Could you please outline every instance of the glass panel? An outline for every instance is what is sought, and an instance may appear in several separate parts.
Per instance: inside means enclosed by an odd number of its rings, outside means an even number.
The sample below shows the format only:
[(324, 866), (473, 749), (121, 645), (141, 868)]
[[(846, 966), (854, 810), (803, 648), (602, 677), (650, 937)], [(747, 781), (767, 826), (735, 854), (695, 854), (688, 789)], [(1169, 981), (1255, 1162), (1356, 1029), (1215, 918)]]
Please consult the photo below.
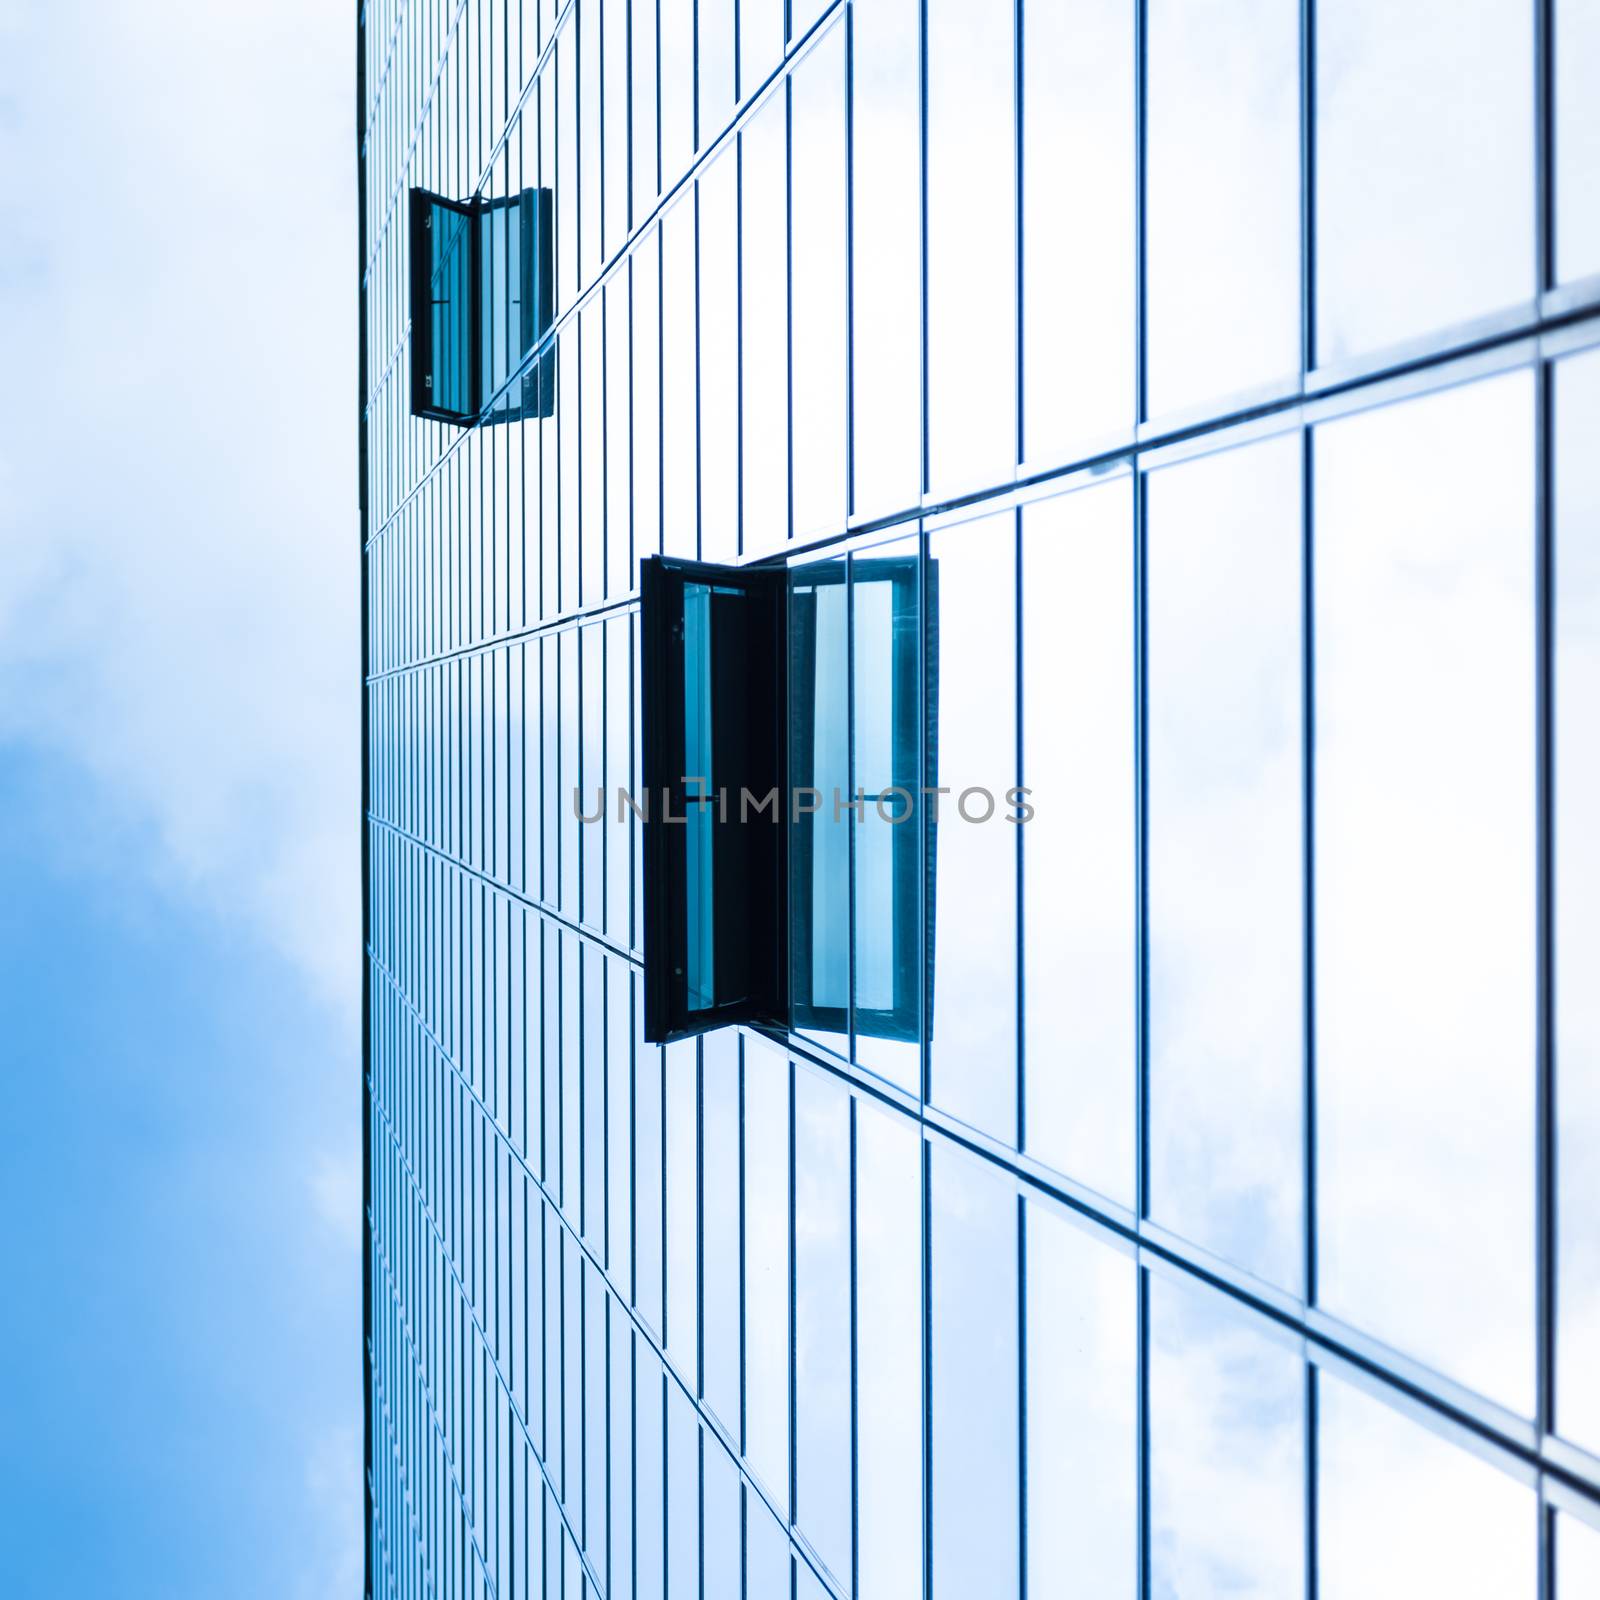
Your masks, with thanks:
[(1299, 7), (1295, 0), (1235, 0), (1230, 4), (1195, 5), (1192, 0), (1150, 0), (1148, 31), (1147, 233), (1148, 413), (1155, 416), (1296, 375), (1300, 366)]
[(1315, 475), (1316, 890), (1319, 1297), (1325, 1308), (1525, 1414), (1533, 1408), (1534, 894), (1534, 591), (1532, 375), (1524, 371), (1325, 425), (1317, 431)]
[(836, 1577), (847, 1586), (852, 1568), (851, 1306), (850, 1253), (850, 1097), (836, 1080), (797, 1066), (794, 1078), (795, 1258), (796, 1522)]
[(1024, 927), (1026, 1141), (1030, 1153), (1123, 1204), (1132, 1206), (1136, 1051), (1134, 567), (1132, 478), (1030, 505), (1023, 511), (1023, 775), (1036, 814), (1022, 828), (1026, 898)]
[[(1014, 611), (1015, 595), (1015, 513), (1007, 511), (933, 534), (927, 588), (931, 744), (926, 787), (941, 789), (936, 819), (928, 796), (927, 826), (934, 863), (928, 891), (934, 902), (934, 976), (928, 1014), (931, 1098), (940, 1108), (1011, 1144), (1016, 1139), (1016, 828), (1002, 821), (1005, 791), (1016, 783)], [(997, 802), (988, 822), (982, 819), (985, 793)]]
[(1566, 282), (1600, 272), (1600, 188), (1593, 179), (1600, 166), (1600, 97), (1593, 89), (1600, 76), (1600, 11), (1588, 0), (1555, 0), (1554, 21), (1555, 55), (1556, 281)]
[(1188, 1600), (1192, 1596), (1224, 1595), (1239, 1600), (1295, 1600), (1305, 1590), (1305, 1373), (1302, 1358), (1263, 1331), (1263, 1325), (1214, 1292), (1152, 1273), (1149, 1282), (1149, 1446), (1152, 1600)]
[(830, 560), (793, 568), (790, 577), (790, 753), (791, 997), (795, 1028), (842, 1055), (847, 1049), (849, 990), (849, 813), (835, 811), (834, 799), (849, 794), (849, 684), (848, 593), (844, 560)]
[(855, 1246), (857, 1370), (858, 1564), (859, 1592), (866, 1600), (922, 1600), (922, 1478), (923, 1400), (921, 1290), (921, 1132), (903, 1115), (877, 1109), (864, 1097), (856, 1108), (855, 1189)]
[(1014, 348), (1015, 291), (1015, 197), (1014, 18), (1011, 8), (977, 7), (968, 0), (926, 0), (927, 161), (928, 481), (936, 491), (1006, 481), (1012, 476), (1016, 459)]
[(1531, 1488), (1349, 1383), (1322, 1371), (1318, 1376), (1319, 1593), (1323, 1600), (1365, 1600), (1378, 1595), (1438, 1594), (1464, 1600), (1533, 1600), (1537, 1592), (1537, 1498)]
[(1147, 481), (1147, 590), (1150, 1206), (1155, 1219), (1270, 1281), (1297, 1291), (1302, 1280), (1303, 961), (1301, 436), (1296, 432), (1154, 472)]
[[(701, 1600), (740, 1600), (742, 1553), (740, 1481), (735, 1466), (721, 1444), (707, 1433), (703, 1440), (703, 1515), (704, 1573)], [(626, 1577), (619, 1575), (612, 1580), (615, 1590), (626, 1593)]]
[(657, 5), (629, 4), (629, 54), (632, 91), (629, 104), (632, 146), (631, 175), (634, 223), (642, 222), (648, 215), (659, 192), (658, 104), (657, 95), (658, 68)]
[(1345, 0), (1317, 9), (1317, 328), (1319, 361), (1331, 362), (1446, 326), (1531, 296), (1534, 291), (1533, 20), (1527, 0), (1459, 0), (1447, 9), (1386, 4), (1383, 0)]
[(1594, 447), (1600, 432), (1600, 351), (1562, 362), (1555, 369), (1555, 848), (1557, 1129), (1558, 1247), (1556, 1418), (1559, 1430), (1595, 1453), (1600, 1452), (1600, 1239), (1600, 996), (1594, 979), (1600, 968), (1600, 721), (1600, 457)]
[(921, 235), (920, 0), (855, 0), (852, 11), (851, 179), (853, 186), (852, 320), (853, 452), (852, 512), (858, 516), (882, 513), (916, 504), (922, 482), (921, 349)]
[(766, 101), (741, 131), (741, 228), (743, 541), (747, 552), (771, 553), (788, 538), (788, 319), (786, 286), (788, 235), (785, 167), (787, 144), (785, 96), (781, 90)]
[(791, 255), (789, 283), (794, 337), (791, 342), (793, 527), (797, 536), (839, 530), (845, 517), (846, 279), (846, 232), (844, 74), (844, 27), (834, 27), (795, 69), (791, 79)]
[(1135, 413), (1135, 150), (1133, 9), (1121, 0), (1059, 0), (1027, 7), (1023, 37), (1023, 299), (1025, 456), (1031, 460), (1074, 453), (1103, 434), (1127, 430)]
[(697, 39), (698, 149), (706, 150), (732, 119), (735, 97), (735, 0), (696, 0)]
[(665, 1571), (664, 1380), (661, 1363), (653, 1349), (641, 1341), (636, 1343), (636, 1479), (635, 1484), (636, 1600), (663, 1600)]
[[(694, 151), (695, 89), (695, 0), (657, 0), (659, 65), (660, 156), (663, 189), (669, 190), (687, 169)], [(636, 4), (632, 9), (635, 15), (644, 8)]]
[(685, 799), (686, 923), (683, 951), (688, 1010), (707, 1010), (715, 1006), (715, 899), (713, 831), (717, 815), (710, 797), (718, 780), (712, 758), (712, 590), (707, 584), (687, 583), (684, 587), (684, 751), (685, 781), (690, 796), (698, 789), (700, 800)]
[(663, 1327), (664, 1263), (664, 1170), (663, 1065), (661, 1047), (644, 1042), (642, 991), (637, 980), (634, 987), (635, 1065), (634, 1088), (635, 1238), (635, 1308), (648, 1327), (658, 1334)]
[(915, 806), (920, 717), (918, 599), (919, 541), (913, 537), (850, 557), (853, 740), (854, 850), (854, 1027), (856, 1060), (916, 1095), (920, 1084), (921, 918), (919, 888), (921, 853)]
[(639, 561), (661, 549), (661, 502), (660, 269), (659, 233), (652, 229), (631, 256), (632, 363), (633, 583), (637, 587)]
[[(627, 239), (629, 210), (629, 0), (602, 0), (602, 45), (604, 60), (603, 114), (604, 120), (604, 250), (607, 257), (615, 257)], [(508, 6), (515, 28), (517, 4)]]
[(474, 230), (469, 212), (444, 203), (430, 202), (424, 211), (422, 225), (427, 232), (428, 292), (430, 307), (431, 369), (425, 372), (424, 391), (428, 404), (445, 411), (467, 414), (477, 410), (477, 398), (472, 389), (471, 330)]
[(667, 1387), (666, 1414), (667, 1423), (666, 1600), (700, 1600), (700, 1500), (699, 1467), (700, 1428), (695, 1408), (683, 1390), (669, 1380)]
[(733, 562), (739, 549), (737, 257), (737, 170), (735, 154), (731, 149), (714, 160), (699, 182), (700, 219), (699, 258), (700, 358), (699, 379), (701, 467), (700, 502), (702, 553), (707, 561)]
[(695, 196), (691, 185), (686, 196), (675, 202), (662, 223), (661, 301), (661, 435), (663, 552), (693, 559), (698, 550)]
[(738, 15), (739, 89), (742, 97), (749, 97), (780, 64), (784, 55), (785, 0), (739, 0)]
[(1136, 1268), (1131, 1257), (1073, 1222), (1041, 1206), (1026, 1207), (1027, 1569), (1029, 1600), (1080, 1594), (1099, 1600), (1131, 1600), (1137, 1591), (1138, 1524)]
[(790, 1067), (786, 1054), (754, 1036), (746, 1035), (744, 1069), (744, 1261), (746, 1385), (745, 1402), (745, 1452), (751, 1467), (782, 1508), (789, 1506), (790, 1195), (789, 1190)]
[[(632, 1600), (631, 1578), (634, 1550), (634, 1487), (633, 1332), (624, 1309), (616, 1299), (610, 1297), (609, 1366), (610, 1377), (609, 1490), (609, 1567), (615, 1592)], [(513, 1585), (512, 1594), (526, 1592)]]
[(605, 489), (607, 534), (606, 592), (613, 600), (625, 594), (632, 586), (631, 496), (631, 369), (629, 283), (627, 268), (609, 278), (604, 291), (604, 319), (606, 484)]
[(707, 1034), (702, 1041), (703, 1161), (703, 1398), (734, 1439), (739, 1433), (741, 1376), (740, 1355), (739, 1149), (740, 1145), (740, 1037), (733, 1029), (722, 1029)]
[(744, 1593), (747, 1600), (789, 1600), (792, 1582), (792, 1560), (787, 1533), (755, 1495), (746, 1489), (744, 1499), (746, 1526), (746, 1580)]
[(1593, 1600), (1600, 1592), (1600, 1529), (1570, 1514), (1557, 1514), (1555, 1521), (1557, 1564), (1556, 1600)]
[(1017, 1198), (1010, 1179), (943, 1144), (930, 1146), (932, 1493), (932, 1593), (940, 1598), (1016, 1594), (1019, 1582)]
[(699, 1107), (698, 1040), (686, 1040), (665, 1046), (666, 1230), (666, 1346), (670, 1359), (691, 1387), (698, 1390), (699, 1367), (698, 1354), (698, 1113)]

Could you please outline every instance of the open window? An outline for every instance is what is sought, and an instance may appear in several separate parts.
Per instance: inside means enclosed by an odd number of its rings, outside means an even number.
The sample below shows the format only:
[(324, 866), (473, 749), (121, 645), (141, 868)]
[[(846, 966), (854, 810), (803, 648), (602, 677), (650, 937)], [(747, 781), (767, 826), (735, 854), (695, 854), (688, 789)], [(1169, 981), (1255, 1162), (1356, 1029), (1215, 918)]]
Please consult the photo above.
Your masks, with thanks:
[(411, 413), (460, 425), (553, 414), (555, 389), (553, 342), (526, 368), (527, 358), (548, 335), (552, 320), (552, 191), (529, 188), (509, 197), (460, 202), (417, 188), (410, 193), (411, 349)]
[(653, 557), (642, 565), (642, 784), (635, 801), (644, 814), (645, 1037), (660, 1043), (735, 1021), (816, 1033), (915, 1042), (921, 1035), (932, 947), (925, 923), (932, 900), (920, 807), (922, 740), (918, 556), (865, 554), (819, 560), (794, 567), (730, 567)]

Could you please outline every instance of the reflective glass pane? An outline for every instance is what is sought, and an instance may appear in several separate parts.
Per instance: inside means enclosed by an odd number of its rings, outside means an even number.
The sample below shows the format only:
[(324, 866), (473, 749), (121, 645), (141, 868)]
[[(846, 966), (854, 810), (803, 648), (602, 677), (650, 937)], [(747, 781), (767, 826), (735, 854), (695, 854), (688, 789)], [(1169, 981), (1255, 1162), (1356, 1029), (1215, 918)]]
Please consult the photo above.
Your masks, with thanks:
[(1015, 376), (1015, 197), (1014, 20), (1011, 8), (976, 7), (967, 0), (926, 0), (927, 161), (928, 481), (936, 491), (1004, 481), (1012, 475), (1016, 459)]
[[(741, 1600), (742, 1572), (741, 1488), (737, 1470), (727, 1452), (708, 1432), (703, 1441), (703, 1515), (704, 1573), (701, 1600)], [(626, 1593), (626, 1577), (613, 1577), (613, 1587)]]
[(716, 139), (732, 117), (735, 95), (735, 0), (696, 0), (698, 119), (698, 148), (704, 150)]
[(1455, 1600), (1533, 1600), (1537, 1592), (1537, 1500), (1533, 1489), (1351, 1384), (1325, 1372), (1318, 1376), (1318, 1439), (1319, 1593), (1323, 1600), (1365, 1600), (1378, 1595), (1439, 1594)]
[(1305, 1589), (1305, 1369), (1301, 1357), (1268, 1334), (1261, 1323), (1214, 1291), (1152, 1273), (1149, 1283), (1149, 1370), (1150, 1530), (1153, 1600), (1190, 1600), (1191, 1596), (1227, 1596), (1241, 1600), (1295, 1600)]
[(663, 1109), (663, 1060), (661, 1047), (644, 1042), (642, 993), (636, 981), (634, 1000), (635, 1051), (634, 1090), (635, 1236), (635, 1308), (648, 1327), (659, 1333), (663, 1325), (664, 1266)]
[[(694, 150), (695, 88), (695, 0), (656, 0), (659, 63), (660, 152), (662, 187), (667, 190), (687, 171)], [(632, 8), (635, 15), (646, 8), (636, 5)]]
[(1600, 168), (1600, 97), (1594, 90), (1600, 79), (1600, 10), (1586, 0), (1555, 0), (1554, 19), (1555, 57), (1556, 281), (1565, 282), (1600, 272), (1600, 187), (1594, 180)]
[(706, 1034), (702, 1042), (703, 1162), (703, 1394), (705, 1402), (735, 1439), (739, 1431), (741, 1379), (740, 1348), (739, 1152), (740, 1037), (733, 1029), (725, 1028)]
[(745, 1449), (750, 1466), (781, 1507), (789, 1506), (790, 1197), (789, 1192), (790, 1064), (784, 1052), (752, 1035), (745, 1035), (743, 1188), (744, 1202), (746, 1392), (745, 1397)]
[(1136, 1270), (1132, 1256), (1042, 1205), (1026, 1207), (1027, 1567), (1029, 1600), (1080, 1594), (1099, 1600), (1131, 1600), (1137, 1591), (1138, 1525)]
[(850, 813), (834, 806), (850, 795), (848, 590), (844, 560), (813, 562), (792, 569), (789, 588), (790, 666), (789, 778), (792, 790), (789, 838), (791, 989), (794, 1026), (840, 1054), (847, 1050), (850, 994)]
[(942, 1143), (931, 1147), (930, 1252), (931, 1325), (932, 1592), (940, 1598), (1014, 1594), (1018, 1586), (1018, 1452), (1017, 1197), (1010, 1178)]
[(1559, 1209), (1557, 1235), (1559, 1255), (1556, 1412), (1558, 1429), (1593, 1452), (1600, 1453), (1600, 1195), (1600, 959), (1600, 695), (1600, 459), (1594, 444), (1600, 433), (1600, 352), (1564, 361), (1555, 370), (1555, 678), (1556, 1028)]
[(695, 198), (692, 185), (686, 198), (675, 201), (661, 225), (661, 435), (663, 552), (693, 559), (698, 553), (698, 522), (695, 219)]
[(668, 1381), (666, 1396), (666, 1600), (700, 1600), (700, 1427), (694, 1405), (678, 1384)]
[(767, 76), (780, 64), (784, 53), (785, 0), (739, 0), (738, 14), (739, 89), (741, 97), (747, 97), (758, 89)]
[(1301, 1284), (1303, 1013), (1301, 558), (1301, 436), (1296, 432), (1157, 471), (1147, 479), (1147, 757), (1149, 954), (1150, 1206), (1156, 1220), (1291, 1291)]
[(845, 29), (837, 25), (799, 64), (791, 77), (791, 233), (790, 292), (793, 324), (791, 388), (792, 392), (793, 527), (797, 536), (837, 531), (845, 516), (846, 281), (846, 164), (844, 94)]
[(635, 1502), (636, 1600), (664, 1600), (665, 1529), (664, 1426), (664, 1376), (660, 1359), (643, 1340), (636, 1342)]
[(918, 598), (920, 541), (911, 537), (853, 555), (850, 562), (852, 704), (852, 795), (859, 797), (854, 816), (854, 936), (853, 1015), (855, 1060), (915, 1094), (920, 1088), (920, 1018), (923, 971), (920, 883), (921, 839), (915, 808), (920, 720)]
[(632, 149), (631, 176), (634, 222), (642, 222), (653, 207), (659, 188), (657, 73), (658, 65), (656, 5), (629, 5), (629, 56), (631, 81), (630, 112)]
[(653, 229), (631, 255), (632, 374), (633, 586), (638, 587), (638, 562), (661, 549), (661, 497), (660, 264), (659, 233)]
[(855, 1267), (857, 1291), (857, 1374), (858, 1552), (859, 1593), (867, 1600), (921, 1600), (923, 1390), (921, 1288), (922, 1137), (914, 1122), (897, 1113), (876, 1109), (865, 1096), (857, 1104), (855, 1158)]
[(1025, 886), (1025, 1124), (1028, 1152), (1122, 1204), (1133, 1204), (1137, 946), (1136, 941), (1134, 554), (1132, 478), (1029, 505), (1022, 515), (1023, 777), (1035, 815), (1022, 827)]
[(1295, 375), (1300, 367), (1299, 7), (1295, 0), (1150, 0), (1147, 50), (1147, 319), (1149, 346), (1147, 412), (1158, 415)]
[[(926, 788), (946, 791), (927, 798), (926, 830), (934, 861), (927, 892), (933, 897), (934, 968), (929, 1013), (931, 1099), (940, 1108), (1009, 1143), (1016, 1138), (1016, 826), (1003, 820), (1006, 790), (1016, 783), (1014, 610), (1016, 514), (1008, 511), (934, 533), (926, 589), (930, 736)], [(995, 809), (984, 822), (985, 811), (984, 796), (994, 797)]]
[(1315, 438), (1316, 960), (1319, 1299), (1327, 1309), (1519, 1411), (1532, 1411), (1534, 1063), (1534, 590), (1532, 377), (1525, 370), (1321, 426)]
[(1317, 355), (1325, 363), (1395, 343), (1528, 298), (1534, 291), (1533, 20), (1527, 0), (1459, 0), (1447, 8), (1389, 4), (1382, 0), (1345, 0), (1317, 7)]
[(666, 1230), (666, 1346), (673, 1364), (693, 1388), (698, 1384), (698, 1088), (698, 1041), (692, 1039), (665, 1046)]
[(710, 562), (734, 562), (739, 550), (737, 256), (737, 169), (735, 153), (730, 149), (713, 161), (700, 180), (699, 299), (700, 316), (699, 383), (701, 467), (700, 504), (702, 558)]
[(1025, 9), (1023, 74), (1023, 313), (1024, 455), (1031, 461), (1072, 453), (1093, 438), (1131, 426), (1135, 408), (1135, 154), (1133, 9), (1120, 0), (1048, 0)]
[(789, 1600), (792, 1583), (792, 1559), (787, 1533), (759, 1499), (747, 1490), (744, 1498), (746, 1547), (745, 1600)]
[(1600, 1593), (1600, 1528), (1569, 1514), (1557, 1514), (1555, 1527), (1557, 1559), (1556, 1600), (1591, 1600)]
[(850, 1098), (838, 1080), (810, 1069), (797, 1068), (794, 1076), (795, 1252), (796, 1521), (836, 1577), (847, 1585), (852, 1564), (850, 1198)]
[(921, 404), (920, 0), (856, 0), (852, 12), (851, 182), (853, 187), (852, 322), (853, 446), (852, 513), (870, 515), (914, 505), (921, 490), (922, 443)]
[(788, 243), (785, 163), (787, 147), (785, 94), (781, 90), (765, 101), (740, 132), (741, 185), (742, 437), (743, 543), (748, 552), (772, 552), (785, 542), (789, 533), (788, 470), (788, 315), (785, 283)]

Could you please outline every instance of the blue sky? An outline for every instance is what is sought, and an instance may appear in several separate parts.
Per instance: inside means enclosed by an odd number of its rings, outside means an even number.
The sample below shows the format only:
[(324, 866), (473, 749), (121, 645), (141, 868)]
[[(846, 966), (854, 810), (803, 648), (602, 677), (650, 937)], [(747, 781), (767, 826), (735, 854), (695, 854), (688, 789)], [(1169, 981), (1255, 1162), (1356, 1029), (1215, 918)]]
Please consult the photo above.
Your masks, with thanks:
[(11, 1595), (355, 1597), (360, 1570), (358, 677), (352, 12), (322, 0), (287, 0), (267, 12), (176, 1), (0, 0), (0, 348), (0, 793), (0, 1115), (7, 1135), (0, 1194), (13, 1241), (0, 1300), (0, 1592)]

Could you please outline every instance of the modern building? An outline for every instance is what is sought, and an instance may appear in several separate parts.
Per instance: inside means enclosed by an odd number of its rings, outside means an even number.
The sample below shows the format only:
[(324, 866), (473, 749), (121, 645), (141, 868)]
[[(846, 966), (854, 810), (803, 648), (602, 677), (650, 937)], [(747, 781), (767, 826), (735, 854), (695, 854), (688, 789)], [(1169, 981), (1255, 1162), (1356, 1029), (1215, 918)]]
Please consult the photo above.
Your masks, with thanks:
[[(366, 0), (359, 25), (362, 514), (365, 616), (367, 1593), (472, 1600), (976, 1600), (980, 1597), (1587, 1600), (1600, 1593), (1600, 82), (1600, 14), (1590, 0), (1470, 0), (1452, 7), (1311, 0)], [(782, 793), (771, 817), (718, 810), (770, 776)]]

